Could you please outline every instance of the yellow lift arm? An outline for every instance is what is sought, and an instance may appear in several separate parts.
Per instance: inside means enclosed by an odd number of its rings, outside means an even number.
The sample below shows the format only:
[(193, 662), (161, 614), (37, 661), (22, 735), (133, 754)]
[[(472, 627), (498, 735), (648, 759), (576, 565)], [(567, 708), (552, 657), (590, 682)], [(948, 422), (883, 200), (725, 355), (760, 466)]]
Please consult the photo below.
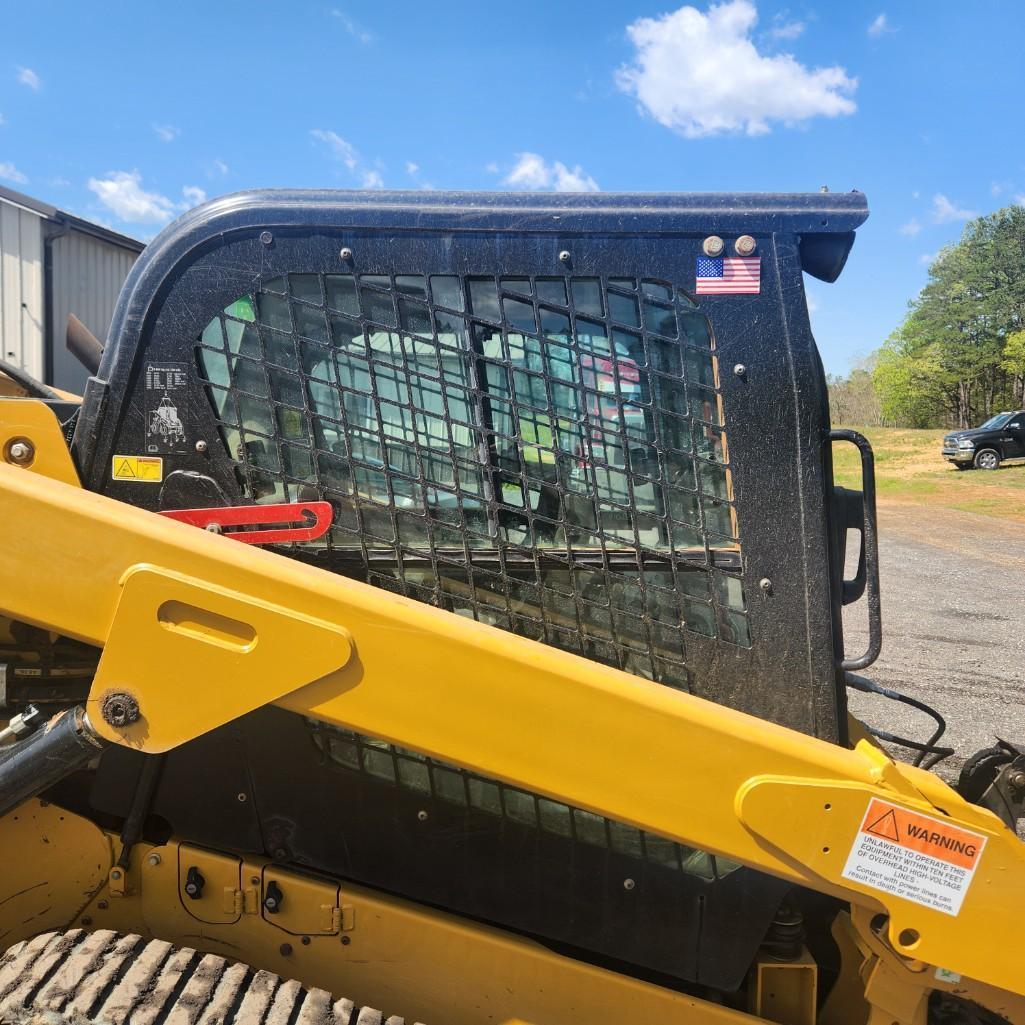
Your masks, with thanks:
[[(0, 551), (0, 609), (7, 615), (104, 648), (86, 709), (92, 730), (105, 740), (151, 753), (169, 750), (267, 703), (375, 736), (725, 857), (848, 901), (856, 913), (886, 913), (894, 961), (958, 972), (1015, 994), (1025, 994), (1018, 939), (1025, 916), (1025, 845), (993, 814), (968, 802), (930, 773), (893, 761), (867, 741), (847, 750), (528, 640), (81, 490), (54, 418), (41, 403), (0, 399), (0, 516), (7, 530)], [(928, 816), (951, 833), (971, 834), (982, 851), (958, 911), (941, 910), (846, 877), (844, 870), (873, 800), (899, 815)], [(12, 441), (28, 441), (32, 458), (11, 460)], [(45, 540), (46, 572), (39, 570), (37, 540)]]

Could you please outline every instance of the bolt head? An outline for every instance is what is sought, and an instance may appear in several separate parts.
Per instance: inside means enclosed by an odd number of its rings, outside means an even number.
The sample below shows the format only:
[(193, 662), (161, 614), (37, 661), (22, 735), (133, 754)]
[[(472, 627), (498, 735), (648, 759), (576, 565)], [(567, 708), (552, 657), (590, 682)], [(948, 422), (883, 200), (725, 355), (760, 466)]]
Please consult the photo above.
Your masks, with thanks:
[(208, 532), (216, 534), (223, 534), (223, 527), (218, 523), (212, 522), (205, 525), (204, 529)]
[(271, 232), (267, 231), (262, 231), (259, 237), (260, 241), (263, 245), (268, 246), (273, 243), (273, 236)]
[(725, 249), (725, 244), (723, 239), (717, 235), (713, 235), (708, 237), (704, 240), (702, 248), (706, 256), (711, 257), (716, 257), (721, 256)]
[(771, 592), (773, 587), (773, 584), (770, 578), (764, 577), (759, 582), (759, 586), (762, 591), (767, 594)]
[(129, 693), (112, 691), (104, 695), (101, 704), (101, 713), (105, 722), (116, 728), (124, 728), (138, 721), (140, 717), (140, 710), (137, 700)]
[(195, 444), (195, 448), (196, 452), (201, 453), (205, 453), (208, 449), (208, 443), (204, 440), (200, 439)]
[(733, 370), (734, 374), (738, 377), (743, 377), (747, 374), (747, 369), (745, 365), (741, 363), (739, 363), (734, 366)]
[(1017, 770), (1009, 775), (1009, 781), (1012, 787), (1016, 789), (1025, 789), (1025, 771)]
[(623, 883), (624, 890), (630, 891), (634, 889), (636, 885), (635, 880), (631, 878), (626, 878)]
[(424, 810), (420, 810), (417, 814), (418, 821), (423, 822), (427, 821), (429, 817), (428, 812)]
[(9, 443), (6, 454), (8, 462), (18, 465), (25, 466), (31, 463), (34, 457), (35, 451), (34, 447), (31, 442), (26, 439), (17, 439)]
[(737, 255), (743, 257), (751, 256), (755, 252), (756, 246), (756, 241), (751, 235), (741, 235), (734, 244)]
[(150, 866), (158, 866), (161, 862), (161, 857), (159, 853), (153, 852), (148, 856), (147, 861)]
[(353, 257), (353, 250), (348, 247), (343, 247), (339, 253), (340, 258), (345, 261), (350, 261)]
[(244, 803), (247, 799), (247, 794), (244, 792), (239, 792), (237, 795), (237, 801)]
[(568, 263), (571, 259), (571, 255), (569, 251), (565, 250), (559, 252), (558, 257), (559, 261), (564, 263)]
[(116, 880), (121, 878), (121, 871), (118, 869), (113, 869), (110, 874), (111, 878)]

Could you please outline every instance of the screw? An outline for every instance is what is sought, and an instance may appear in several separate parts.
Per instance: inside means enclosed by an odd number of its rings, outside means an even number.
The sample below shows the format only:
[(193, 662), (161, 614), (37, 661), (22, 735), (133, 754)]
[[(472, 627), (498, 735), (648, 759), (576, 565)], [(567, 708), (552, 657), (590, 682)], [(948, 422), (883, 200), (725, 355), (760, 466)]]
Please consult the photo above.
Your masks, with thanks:
[(223, 534), (223, 529), (221, 525), (215, 522), (212, 522), (205, 525), (204, 529), (208, 532), (216, 534)]
[(420, 810), (417, 814), (418, 821), (423, 822), (427, 821), (429, 817), (427, 810)]
[(30, 464), (34, 457), (34, 447), (31, 442), (25, 439), (18, 439), (13, 441), (8, 445), (7, 454), (7, 460), (12, 463), (24, 466)]
[(301, 939), (302, 944), (306, 946), (310, 945), (311, 941), (310, 937), (307, 935), (303, 935)]
[(161, 857), (159, 853), (154, 852), (149, 855), (147, 859), (148, 864), (153, 867), (158, 866), (161, 862)]
[(735, 242), (735, 249), (738, 255), (742, 257), (750, 256), (756, 250), (756, 241), (751, 235), (742, 235)]
[(195, 450), (199, 453), (205, 453), (208, 448), (208, 443), (204, 440), (200, 439), (195, 444)]
[(738, 377), (743, 377), (746, 375), (747, 369), (745, 365), (741, 363), (739, 363), (734, 366), (733, 370), (734, 374)]
[(348, 261), (352, 260), (353, 256), (353, 252), (351, 248), (347, 247), (343, 247), (340, 251), (339, 256), (344, 261)]
[(237, 794), (237, 800), (244, 803), (247, 799), (247, 793), (241, 792)]
[(273, 236), (271, 232), (267, 231), (262, 231), (259, 237), (260, 242), (266, 246), (270, 246), (273, 241)]
[(122, 692), (108, 692), (103, 698), (101, 705), (101, 713), (104, 720), (110, 725), (116, 728), (124, 728), (136, 722), (140, 717), (140, 711), (138, 703), (132, 695)]
[(99, 910), (105, 910), (109, 908), (109, 904), (107, 900), (101, 900), (97, 902), (97, 906)]
[(770, 578), (764, 577), (759, 582), (759, 586), (762, 591), (767, 594), (772, 593), (773, 584)]
[(635, 880), (631, 878), (626, 878), (623, 883), (624, 890), (630, 891), (634, 889), (636, 885)]
[(348, 936), (342, 936), (341, 941), (342, 945), (349, 945), (351, 942), (351, 938)]
[(279, 953), (283, 956), (290, 956), (293, 951), (291, 944), (287, 943), (282, 943), (279, 949)]
[(571, 259), (571, 255), (569, 251), (565, 250), (559, 252), (558, 257), (559, 261), (565, 263), (569, 263)]
[(1017, 770), (1009, 774), (1008, 780), (1011, 786), (1017, 789), (1025, 789), (1025, 771), (1021, 770)]
[(110, 875), (112, 879), (117, 880), (121, 878), (121, 872), (118, 868), (111, 871)]
[(713, 235), (706, 238), (703, 243), (703, 250), (706, 256), (713, 257), (717, 257), (721, 255), (725, 248), (725, 244), (722, 238), (716, 235)]

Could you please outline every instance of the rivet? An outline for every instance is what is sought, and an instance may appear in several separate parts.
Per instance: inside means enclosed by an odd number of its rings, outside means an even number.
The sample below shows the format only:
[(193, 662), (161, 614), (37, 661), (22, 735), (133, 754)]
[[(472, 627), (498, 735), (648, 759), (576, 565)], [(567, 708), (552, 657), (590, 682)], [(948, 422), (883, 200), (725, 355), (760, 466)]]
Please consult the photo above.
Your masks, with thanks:
[(199, 453), (205, 453), (208, 448), (208, 443), (204, 440), (200, 440), (196, 441), (195, 446), (195, 450)]
[(273, 234), (269, 231), (262, 231), (259, 237), (260, 242), (266, 246), (271, 245), (273, 241)]
[(340, 258), (344, 261), (350, 261), (353, 257), (353, 252), (351, 248), (347, 247), (343, 247), (339, 253)]
[(148, 856), (147, 861), (150, 866), (158, 866), (161, 862), (161, 857), (159, 853), (153, 852)]
[(734, 366), (733, 370), (734, 374), (738, 377), (743, 377), (746, 375), (747, 369), (745, 365), (741, 363), (739, 363)]
[(756, 241), (751, 235), (742, 235), (735, 241), (734, 245), (736, 253), (743, 258), (751, 255), (755, 252), (756, 246)]
[(245, 802), (247, 799), (247, 794), (244, 792), (239, 792), (237, 795), (237, 800), (240, 802)]
[(765, 594), (771, 593), (773, 586), (772, 582), (770, 578), (764, 577), (759, 582), (759, 587)]
[(420, 810), (417, 814), (418, 821), (423, 822), (427, 821), (429, 817), (427, 810)]
[(570, 262), (571, 258), (571, 254), (568, 250), (559, 251), (558, 258), (560, 262), (566, 263)]
[(636, 885), (635, 880), (631, 878), (626, 878), (623, 883), (624, 890), (630, 891), (634, 889)]
[(35, 451), (33, 444), (27, 439), (20, 438), (12, 441), (8, 444), (6, 454), (7, 461), (18, 465), (25, 466), (31, 463), (34, 457)]
[(706, 238), (703, 243), (703, 250), (706, 256), (713, 257), (717, 257), (721, 255), (725, 248), (725, 244), (722, 238), (716, 235), (713, 235)]

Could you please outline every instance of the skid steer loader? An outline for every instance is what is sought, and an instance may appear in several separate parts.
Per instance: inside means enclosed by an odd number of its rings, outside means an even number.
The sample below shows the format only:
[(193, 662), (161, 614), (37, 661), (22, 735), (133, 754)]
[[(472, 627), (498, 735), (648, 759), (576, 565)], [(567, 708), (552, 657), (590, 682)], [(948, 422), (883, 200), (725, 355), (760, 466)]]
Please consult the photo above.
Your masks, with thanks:
[[(802, 274), (835, 281), (868, 212), (863, 195), (552, 195), (255, 191), (212, 201), (170, 226), (149, 245), (127, 280), (99, 363), (79, 403), (25, 380), (1, 401), (0, 694), (8, 722), (0, 757), (0, 1020), (155, 1025), (281, 1025), (388, 1022), (671, 1023), (853, 1025), (1025, 1022), (1025, 848), (1014, 830), (1025, 799), (1025, 759), (1008, 743), (967, 759), (957, 790), (927, 769), (950, 750), (863, 725), (846, 714), (849, 686), (899, 698), (860, 675), (880, 651), (881, 623), (871, 448), (858, 433), (830, 430), (824, 375), (809, 328)], [(833, 485), (832, 445), (857, 445), (865, 482), (859, 492)], [(845, 651), (842, 608), (867, 604), (867, 650)], [(905, 745), (916, 765), (892, 758), (879, 739)]]

